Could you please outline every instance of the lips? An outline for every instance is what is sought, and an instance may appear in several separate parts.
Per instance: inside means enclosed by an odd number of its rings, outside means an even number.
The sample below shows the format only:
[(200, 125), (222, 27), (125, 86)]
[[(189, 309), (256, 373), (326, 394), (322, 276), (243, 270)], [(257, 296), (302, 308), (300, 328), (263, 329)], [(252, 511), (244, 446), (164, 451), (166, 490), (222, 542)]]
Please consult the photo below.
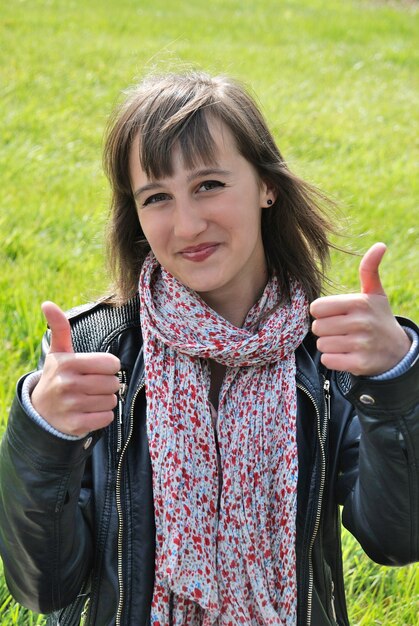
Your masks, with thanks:
[(211, 242), (205, 243), (195, 246), (188, 247), (181, 250), (179, 253), (183, 258), (190, 261), (199, 262), (203, 261), (210, 257), (217, 249), (219, 245), (218, 243)]

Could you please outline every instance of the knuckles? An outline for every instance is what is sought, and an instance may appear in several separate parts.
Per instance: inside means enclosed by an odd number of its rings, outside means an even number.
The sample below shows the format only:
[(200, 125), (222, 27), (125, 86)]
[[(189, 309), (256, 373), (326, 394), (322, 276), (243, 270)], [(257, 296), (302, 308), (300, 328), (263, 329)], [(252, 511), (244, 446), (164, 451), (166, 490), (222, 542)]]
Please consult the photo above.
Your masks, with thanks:
[(365, 353), (360, 353), (354, 360), (353, 365), (350, 370), (353, 375), (357, 376), (370, 375), (371, 373), (371, 359), (369, 355)]
[(75, 377), (70, 375), (57, 374), (50, 383), (50, 387), (57, 396), (64, 397), (68, 395), (74, 395), (76, 384)]

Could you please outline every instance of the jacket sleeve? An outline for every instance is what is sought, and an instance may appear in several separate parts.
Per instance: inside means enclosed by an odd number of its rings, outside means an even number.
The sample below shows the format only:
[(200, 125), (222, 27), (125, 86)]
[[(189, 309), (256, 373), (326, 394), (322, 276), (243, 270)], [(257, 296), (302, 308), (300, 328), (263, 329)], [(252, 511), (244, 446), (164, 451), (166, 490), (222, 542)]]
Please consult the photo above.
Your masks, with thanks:
[(75, 599), (90, 571), (93, 553), (91, 509), (91, 490), (86, 469), (91, 451), (99, 435), (95, 433), (75, 442), (58, 438), (40, 427), (25, 413), (20, 400), (21, 380), (10, 414), (7, 428), (0, 446), (0, 553), (3, 559), (5, 578), (11, 593), (19, 603), (39, 613), (49, 613), (65, 606)]
[(367, 554), (376, 562), (386, 565), (403, 565), (419, 560), (419, 358), (410, 369), (396, 378), (382, 381), (359, 377), (354, 379), (347, 397), (354, 407), (357, 415), (350, 423), (341, 454), (346, 460), (346, 466), (342, 473), (351, 475), (351, 488), (345, 497), (342, 520), (345, 526), (358, 540)]

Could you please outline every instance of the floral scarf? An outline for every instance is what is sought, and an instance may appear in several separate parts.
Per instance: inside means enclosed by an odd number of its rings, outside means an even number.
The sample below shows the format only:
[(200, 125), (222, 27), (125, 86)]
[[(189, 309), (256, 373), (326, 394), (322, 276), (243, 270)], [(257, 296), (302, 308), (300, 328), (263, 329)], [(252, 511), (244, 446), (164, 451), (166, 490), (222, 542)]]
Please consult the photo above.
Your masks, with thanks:
[[(278, 284), (275, 278), (269, 281), (260, 300), (250, 309), (242, 328), (237, 328), (216, 313), (196, 294), (163, 269), (150, 252), (143, 266), (140, 281), (141, 315), (146, 371), (147, 428), (152, 466), (156, 532), (156, 557), (155, 584), (151, 612), (151, 626), (196, 626), (252, 624), (295, 625), (297, 598), (295, 543), (296, 521), (297, 475), (295, 350), (309, 328), (307, 300), (300, 286), (293, 282), (290, 303), (278, 305)], [(214, 425), (208, 398), (210, 383), (208, 358), (223, 364), (227, 367), (220, 393), (217, 421)]]

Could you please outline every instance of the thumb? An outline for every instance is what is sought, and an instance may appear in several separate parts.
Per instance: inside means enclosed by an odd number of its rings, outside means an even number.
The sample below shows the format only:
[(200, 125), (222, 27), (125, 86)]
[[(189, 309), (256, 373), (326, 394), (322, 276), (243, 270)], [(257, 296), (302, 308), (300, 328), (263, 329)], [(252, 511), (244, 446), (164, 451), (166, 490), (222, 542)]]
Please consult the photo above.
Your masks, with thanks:
[(384, 243), (375, 243), (365, 254), (361, 261), (359, 268), (359, 272), (361, 287), (361, 292), (365, 294), (369, 294), (386, 295), (380, 280), (379, 271), (379, 266), (387, 248)]
[(47, 301), (43, 303), (41, 307), (51, 332), (51, 336), (50, 353), (58, 353), (58, 352), (73, 353), (73, 348), (71, 338), (71, 333), (69, 321), (62, 310), (55, 303)]

